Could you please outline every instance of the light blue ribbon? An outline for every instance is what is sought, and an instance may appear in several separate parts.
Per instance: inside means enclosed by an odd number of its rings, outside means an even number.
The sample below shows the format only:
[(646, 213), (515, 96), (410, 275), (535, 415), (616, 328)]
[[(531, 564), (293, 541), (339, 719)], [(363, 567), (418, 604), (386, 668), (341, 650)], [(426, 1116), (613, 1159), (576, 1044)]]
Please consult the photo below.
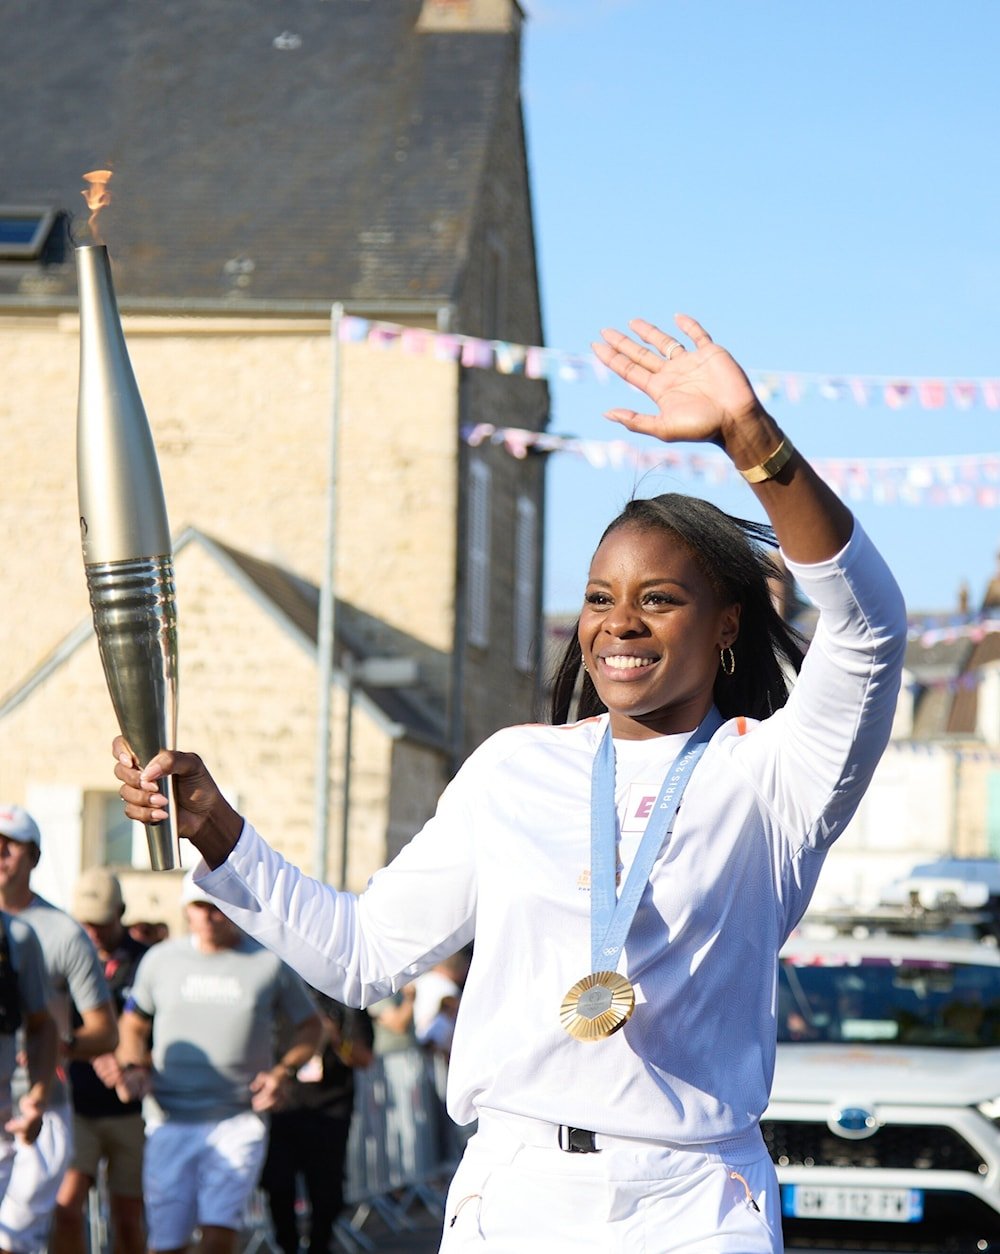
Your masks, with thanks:
[(666, 775), (628, 874), (620, 898), (616, 894), (617, 852), (617, 829), (615, 795), (615, 756), (610, 721), (596, 753), (592, 773), (591, 820), (591, 942), (593, 971), (614, 971), (656, 859), (671, 828), (685, 788), (711, 737), (724, 721), (714, 707), (686, 742)]

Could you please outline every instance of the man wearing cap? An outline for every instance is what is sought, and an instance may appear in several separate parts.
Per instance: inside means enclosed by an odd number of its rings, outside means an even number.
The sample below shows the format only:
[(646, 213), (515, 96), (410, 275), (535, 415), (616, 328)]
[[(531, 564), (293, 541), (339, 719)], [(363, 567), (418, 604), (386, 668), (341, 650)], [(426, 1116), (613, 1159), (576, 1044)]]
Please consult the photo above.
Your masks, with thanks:
[[(0, 803), (0, 907), (31, 927), (39, 941), (51, 988), (50, 1008), (61, 1043), (61, 1062), (94, 1058), (116, 1048), (117, 1021), (97, 952), (81, 927), (70, 916), (33, 892), (29, 879), (41, 855), (41, 835), (36, 821), (20, 806)], [(11, 1254), (30, 1254), (46, 1244), (58, 1190), (72, 1154), (72, 1119), (68, 1091), (62, 1072), (58, 1069), (40, 1134), (34, 1144), (17, 1143), (9, 1184), (0, 1206), (0, 1249)], [(75, 1005), (81, 1026), (72, 1028), (72, 1009)]]
[[(234, 1254), (247, 1204), (260, 1175), (267, 1139), (266, 1113), (280, 1107), (298, 1070), (315, 1054), (322, 1025), (302, 980), (272, 954), (255, 943), (208, 901), (188, 874), (181, 891), (191, 935), (157, 944), (142, 958), (121, 1019), (121, 1043), (117, 1054), (130, 1093), (147, 1095), (145, 1109), (147, 1138), (143, 1174), (149, 1249), (160, 1254), (184, 1250), (198, 1227), (204, 1254)], [(274, 1034), (280, 1016), (293, 1026), (289, 1042), (275, 1065)]]
[[(50, 1246), (52, 1254), (87, 1254), (85, 1216), (89, 1192), (97, 1180), (100, 1163), (106, 1162), (113, 1254), (142, 1254), (145, 1244), (141, 1179), (144, 1135), (140, 1100), (123, 1101), (115, 1090), (124, 1078), (113, 1051), (88, 1062), (76, 1059), (69, 1067), (73, 1113), (74, 1154), (59, 1191)], [(118, 1014), (122, 1011), (133, 982), (136, 969), (148, 947), (130, 936), (123, 923), (125, 908), (119, 879), (106, 867), (92, 867), (82, 873), (74, 888), (72, 912), (96, 948)]]

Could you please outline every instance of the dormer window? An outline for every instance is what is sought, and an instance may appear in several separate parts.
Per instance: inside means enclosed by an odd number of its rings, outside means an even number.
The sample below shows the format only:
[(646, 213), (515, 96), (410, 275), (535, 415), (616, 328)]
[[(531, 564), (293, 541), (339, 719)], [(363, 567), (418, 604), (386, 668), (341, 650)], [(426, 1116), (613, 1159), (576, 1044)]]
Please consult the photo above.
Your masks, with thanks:
[(0, 260), (35, 260), (41, 255), (57, 217), (56, 210), (52, 208), (0, 206)]

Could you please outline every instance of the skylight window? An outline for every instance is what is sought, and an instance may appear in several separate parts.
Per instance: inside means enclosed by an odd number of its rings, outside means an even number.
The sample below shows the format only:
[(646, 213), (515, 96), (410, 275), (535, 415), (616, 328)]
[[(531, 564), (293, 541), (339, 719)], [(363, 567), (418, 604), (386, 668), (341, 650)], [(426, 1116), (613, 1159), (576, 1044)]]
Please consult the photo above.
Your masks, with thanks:
[(56, 218), (56, 211), (50, 208), (14, 207), (0, 205), (0, 259), (34, 259), (40, 256)]

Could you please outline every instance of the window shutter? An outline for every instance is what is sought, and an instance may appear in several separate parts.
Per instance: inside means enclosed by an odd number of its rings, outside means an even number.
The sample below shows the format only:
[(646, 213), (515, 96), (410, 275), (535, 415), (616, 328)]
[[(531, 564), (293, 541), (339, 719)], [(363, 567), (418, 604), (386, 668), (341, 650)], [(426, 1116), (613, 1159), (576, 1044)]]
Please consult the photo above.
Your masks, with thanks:
[(531, 499), (521, 495), (517, 501), (515, 548), (514, 657), (515, 667), (529, 673), (535, 665), (537, 574), (537, 507)]
[(480, 461), (473, 461), (470, 465), (468, 528), (468, 637), (470, 644), (485, 648), (489, 642), (490, 550), (491, 475), (489, 466)]

